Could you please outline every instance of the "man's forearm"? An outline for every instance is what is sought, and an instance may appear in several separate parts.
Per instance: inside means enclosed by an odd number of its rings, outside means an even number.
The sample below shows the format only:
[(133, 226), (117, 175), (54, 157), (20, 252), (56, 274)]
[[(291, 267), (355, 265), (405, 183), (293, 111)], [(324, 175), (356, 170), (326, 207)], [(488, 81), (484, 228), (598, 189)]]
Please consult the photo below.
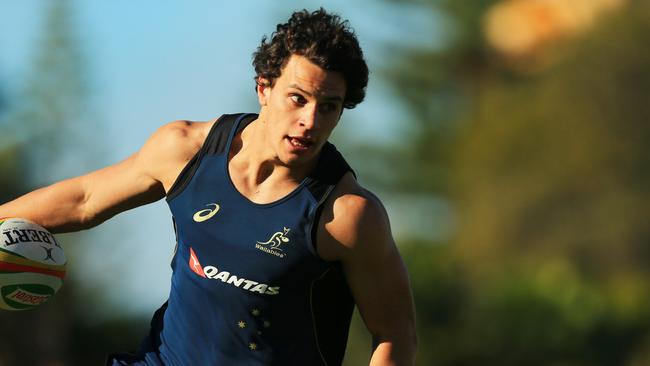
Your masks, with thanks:
[(47, 228), (53, 232), (60, 232), (77, 231), (85, 228), (91, 224), (84, 218), (83, 209), (85, 199), (79, 178), (69, 179), (50, 186), (38, 189), (0, 206), (0, 218), (5, 217), (17, 217), (29, 219)]

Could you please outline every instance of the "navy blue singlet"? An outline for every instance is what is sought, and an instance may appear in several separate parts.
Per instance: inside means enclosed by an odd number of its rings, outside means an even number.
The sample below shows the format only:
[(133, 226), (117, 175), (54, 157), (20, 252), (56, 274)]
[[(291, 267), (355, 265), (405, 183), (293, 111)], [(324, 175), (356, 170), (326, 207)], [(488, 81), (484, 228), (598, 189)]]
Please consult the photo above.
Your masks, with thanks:
[(109, 359), (109, 365), (330, 365), (340, 365), (344, 355), (353, 303), (351, 295), (338, 264), (323, 261), (317, 254), (314, 239), (320, 207), (341, 177), (351, 169), (330, 142), (323, 147), (316, 169), (293, 191), (283, 198), (269, 204), (255, 204), (239, 193), (230, 179), (228, 171), (228, 154), (233, 137), (258, 116), (252, 114), (223, 115), (213, 126), (201, 149), (184, 169), (168, 194), (167, 200), (174, 219), (178, 246), (171, 264), (173, 271), (169, 300), (154, 314), (151, 331), (138, 354), (130, 357), (123, 355)]

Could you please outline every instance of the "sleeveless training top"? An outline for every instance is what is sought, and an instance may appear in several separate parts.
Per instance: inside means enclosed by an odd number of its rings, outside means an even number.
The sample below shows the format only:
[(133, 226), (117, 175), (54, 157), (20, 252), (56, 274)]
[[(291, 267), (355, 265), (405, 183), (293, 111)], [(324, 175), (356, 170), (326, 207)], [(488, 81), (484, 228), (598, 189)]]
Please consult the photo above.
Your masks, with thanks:
[(293, 191), (283, 198), (269, 204), (256, 204), (238, 192), (230, 179), (228, 168), (228, 154), (233, 137), (258, 116), (253, 114), (223, 115), (213, 126), (202, 148), (184, 169), (168, 194), (167, 200), (174, 218), (177, 241), (176, 251), (171, 265), (173, 270), (169, 300), (154, 316), (151, 332), (134, 364), (155, 365), (339, 365), (343, 360), (353, 303), (352, 298), (338, 263), (326, 263), (317, 254), (314, 241), (320, 206), (344, 174), (351, 170), (332, 144), (328, 143), (323, 147), (316, 169)]

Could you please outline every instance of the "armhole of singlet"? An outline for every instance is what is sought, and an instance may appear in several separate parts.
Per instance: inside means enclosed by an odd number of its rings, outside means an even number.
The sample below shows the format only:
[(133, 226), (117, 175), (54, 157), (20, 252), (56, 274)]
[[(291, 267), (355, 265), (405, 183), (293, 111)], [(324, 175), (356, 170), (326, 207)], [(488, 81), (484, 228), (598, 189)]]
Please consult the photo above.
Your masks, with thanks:
[(334, 190), (335, 186), (331, 184), (327, 190), (323, 197), (318, 202), (314, 210), (313, 220), (311, 221), (309, 231), (310, 229), (310, 237), (309, 250), (318, 258), (324, 261), (318, 253), (318, 245), (317, 241), (319, 226), (320, 219), (323, 211), (324, 205), (332, 191)]
[(347, 344), (352, 315), (355, 306), (352, 294), (342, 269), (341, 261), (325, 261), (318, 253), (318, 245), (317, 240), (319, 225), (325, 205), (339, 181), (350, 171), (356, 179), (356, 174), (342, 158), (336, 163), (341, 176), (335, 182), (327, 185), (315, 208), (310, 230), (310, 249), (316, 257), (325, 263), (327, 267), (322, 276), (312, 282), (310, 293), (310, 302), (312, 321), (318, 350), (325, 365), (340, 365), (343, 361)]
[(321, 276), (312, 282), (310, 292), (310, 304), (313, 328), (318, 350), (324, 365), (341, 365), (344, 358), (349, 334), (350, 325), (355, 303), (340, 262), (332, 262)]
[(192, 179), (199, 167), (202, 159), (206, 156), (215, 155), (222, 153), (228, 145), (233, 125), (248, 116), (254, 116), (254, 114), (224, 114), (215, 121), (208, 134), (203, 144), (199, 150), (182, 170), (167, 194), (166, 201), (169, 202), (179, 195), (186, 187)]
[(202, 159), (210, 149), (211, 145), (213, 145), (214, 136), (219, 129), (218, 127), (222, 125), (224, 117), (229, 115), (221, 115), (213, 124), (201, 147), (187, 164), (183, 168), (170, 189), (166, 196), (166, 201), (168, 202), (172, 200), (183, 191), (191, 180), (199, 166)]
[[(314, 196), (318, 201), (309, 227), (309, 250), (318, 258), (324, 261), (318, 253), (318, 245), (317, 240), (319, 224), (325, 204), (336, 186), (340, 181), (348, 172), (352, 173), (356, 180), (357, 176), (353, 169), (350, 167), (334, 146), (328, 143), (324, 148), (323, 153), (323, 159), (327, 159), (335, 164), (330, 169), (334, 170), (334, 178), (325, 176), (323, 178), (323, 172), (316, 172), (322, 176), (310, 177), (312, 183), (308, 184), (310, 190)], [(319, 161), (319, 166), (323, 163)], [(327, 182), (323, 181), (327, 178)], [(325, 164), (329, 163), (326, 160)]]

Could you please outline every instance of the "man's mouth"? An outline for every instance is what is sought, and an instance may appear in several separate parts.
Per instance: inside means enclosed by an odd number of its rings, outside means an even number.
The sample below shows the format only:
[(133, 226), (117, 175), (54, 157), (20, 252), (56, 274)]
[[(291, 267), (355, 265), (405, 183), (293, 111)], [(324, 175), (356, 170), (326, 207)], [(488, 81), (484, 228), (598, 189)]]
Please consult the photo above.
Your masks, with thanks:
[(309, 147), (313, 145), (313, 141), (311, 139), (307, 138), (297, 137), (287, 136), (287, 138), (292, 146), (299, 149), (308, 149)]

